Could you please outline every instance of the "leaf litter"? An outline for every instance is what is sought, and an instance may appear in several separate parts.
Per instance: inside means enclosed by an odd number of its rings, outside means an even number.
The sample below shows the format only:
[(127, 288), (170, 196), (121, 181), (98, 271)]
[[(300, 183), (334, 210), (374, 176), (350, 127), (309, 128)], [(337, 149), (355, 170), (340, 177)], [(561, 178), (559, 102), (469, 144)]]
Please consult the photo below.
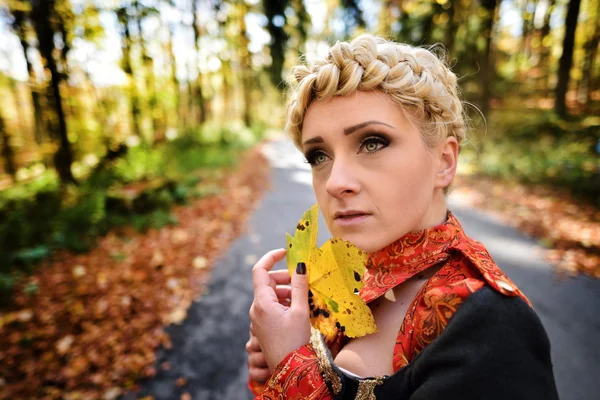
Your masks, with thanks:
[(547, 249), (545, 256), (548, 261), (555, 265), (559, 274), (570, 276), (585, 274), (591, 277), (600, 278), (600, 209), (592, 204), (576, 199), (564, 190), (538, 185), (527, 185), (494, 180), (486, 177), (468, 176), (459, 176), (457, 180), (456, 188), (452, 190), (470, 205), (491, 211), (498, 215), (506, 222), (532, 237), (537, 239), (539, 244)]
[[(15, 290), (14, 303), (10, 309), (0, 310), (0, 399), (29, 398), (52, 399), (82, 399), (113, 398), (136, 387), (136, 380), (155, 375), (155, 352), (158, 347), (171, 348), (170, 338), (163, 329), (166, 324), (183, 322), (191, 302), (202, 293), (214, 262), (242, 232), (245, 222), (268, 185), (269, 166), (259, 148), (247, 152), (236, 171), (228, 171), (218, 184), (223, 190), (172, 209), (180, 223), (141, 234), (131, 229), (112, 232), (98, 241), (96, 248), (86, 254), (58, 253), (44, 263)], [(24, 291), (33, 284), (37, 291)], [(162, 368), (171, 368), (163, 363)]]

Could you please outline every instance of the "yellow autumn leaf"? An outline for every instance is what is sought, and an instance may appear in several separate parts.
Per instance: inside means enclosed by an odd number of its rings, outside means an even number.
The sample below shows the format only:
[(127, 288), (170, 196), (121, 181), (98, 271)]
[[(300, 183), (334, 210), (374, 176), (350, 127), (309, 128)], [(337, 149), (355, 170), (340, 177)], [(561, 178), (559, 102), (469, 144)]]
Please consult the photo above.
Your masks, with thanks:
[(375, 333), (377, 329), (370, 309), (358, 294), (363, 285), (362, 278), (365, 272), (366, 254), (351, 243), (338, 238), (333, 238), (327, 241), (321, 248), (317, 248), (318, 222), (318, 206), (315, 204), (306, 212), (298, 223), (294, 237), (287, 234), (287, 255), (286, 259), (290, 275), (294, 273), (298, 262), (306, 263), (309, 283), (309, 294), (310, 318), (312, 326), (319, 330), (328, 339), (332, 339), (340, 329), (347, 336), (353, 338)]

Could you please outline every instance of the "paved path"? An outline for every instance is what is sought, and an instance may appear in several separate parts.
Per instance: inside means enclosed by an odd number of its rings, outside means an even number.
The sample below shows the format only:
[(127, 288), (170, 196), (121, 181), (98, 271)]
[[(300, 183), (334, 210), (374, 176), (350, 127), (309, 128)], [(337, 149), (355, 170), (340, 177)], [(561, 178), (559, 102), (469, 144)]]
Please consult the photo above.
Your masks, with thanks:
[[(273, 164), (272, 187), (250, 220), (247, 233), (236, 241), (214, 268), (208, 292), (190, 308), (186, 321), (182, 325), (169, 328), (173, 345), (171, 350), (158, 352), (158, 362), (169, 361), (171, 370), (161, 371), (151, 380), (142, 383), (143, 389), (137, 396), (151, 395), (158, 399), (178, 399), (186, 391), (195, 400), (247, 400), (251, 398), (246, 389), (247, 373), (244, 347), (248, 333), (248, 311), (252, 298), (251, 263), (267, 251), (285, 245), (285, 232), (292, 233), (301, 214), (315, 202), (311, 187), (310, 169), (290, 142), (276, 142), (265, 149)], [(498, 264), (519, 286), (532, 302), (547, 330), (552, 344), (552, 355), (559, 394), (562, 400), (580, 400), (598, 398), (600, 385), (600, 281), (583, 277), (565, 280), (556, 279), (551, 267), (541, 260), (535, 243), (486, 214), (468, 209), (462, 205), (460, 199), (451, 199), (451, 208), (458, 217), (469, 235), (485, 243)], [(176, 380), (183, 376), (188, 383), (181, 388), (177, 387)], [(326, 230), (321, 222), (320, 242), (326, 239)], [(132, 394), (125, 399), (135, 399)]]

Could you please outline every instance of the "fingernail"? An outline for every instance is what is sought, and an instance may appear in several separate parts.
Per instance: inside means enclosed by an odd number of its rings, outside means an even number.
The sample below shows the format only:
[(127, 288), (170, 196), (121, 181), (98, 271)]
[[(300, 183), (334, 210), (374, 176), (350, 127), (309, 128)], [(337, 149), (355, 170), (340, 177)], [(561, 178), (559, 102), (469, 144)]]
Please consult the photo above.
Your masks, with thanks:
[(297, 265), (296, 269), (296, 273), (300, 275), (305, 275), (306, 273), (306, 266), (304, 262), (299, 262)]

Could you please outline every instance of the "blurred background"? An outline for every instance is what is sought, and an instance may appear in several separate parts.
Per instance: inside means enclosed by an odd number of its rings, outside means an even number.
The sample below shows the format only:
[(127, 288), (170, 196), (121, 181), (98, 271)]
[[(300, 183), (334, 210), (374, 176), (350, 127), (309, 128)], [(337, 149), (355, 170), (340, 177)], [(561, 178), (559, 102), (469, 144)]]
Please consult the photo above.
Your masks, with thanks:
[[(481, 110), (482, 116), (472, 107), (472, 146), (465, 151), (463, 172), (487, 174), (562, 187), (598, 205), (599, 167), (600, 53), (600, 2), (596, 0), (485, 0), (475, 1), (277, 0), (221, 1), (199, 0), (92, 1), (70, 0), (0, 0), (0, 288), (12, 285), (6, 266), (16, 257), (26, 264), (45, 255), (48, 246), (84, 247), (90, 239), (122, 220), (103, 217), (112, 210), (126, 194), (115, 185), (143, 181), (163, 189), (170, 178), (177, 183), (159, 199), (148, 199), (149, 203), (168, 202), (186, 194), (180, 176), (205, 164), (226, 163), (234, 156), (208, 150), (216, 145), (231, 147), (248, 146), (283, 126), (287, 70), (304, 56), (308, 60), (324, 53), (329, 43), (366, 32), (417, 45), (443, 44), (449, 61), (460, 79), (465, 99)], [(70, 221), (59, 221), (61, 235), (51, 226), (65, 209), (65, 200), (71, 207), (80, 202), (81, 211), (70, 207)], [(156, 208), (162, 204), (144, 204), (142, 208)], [(203, 147), (202, 152), (188, 151), (195, 146)], [(108, 203), (101, 196), (113, 197)]]
[[(600, 274), (600, 0), (206, 0), (0, 0), (0, 301), (0, 330), (17, 320), (28, 324), (33, 316), (4, 312), (18, 309), (42, 291), (43, 279), (30, 278), (55, 251), (66, 250), (82, 255), (96, 246), (98, 238), (124, 226), (142, 232), (179, 223), (170, 207), (219, 192), (222, 174), (239, 163), (241, 153), (262, 141), (281, 134), (285, 116), (286, 80), (291, 65), (326, 54), (329, 44), (366, 32), (419, 46), (438, 46), (458, 76), (470, 114), (472, 129), (469, 144), (464, 148), (458, 188), (465, 187), (476, 204), (505, 210), (544, 245), (554, 249), (554, 260), (571, 273)], [(109, 262), (128, 262), (128, 253), (112, 251)], [(75, 278), (86, 275), (86, 268), (77, 264), (72, 273)], [(17, 334), (11, 344), (34, 340)], [(194, 259), (199, 270), (207, 262)]]

